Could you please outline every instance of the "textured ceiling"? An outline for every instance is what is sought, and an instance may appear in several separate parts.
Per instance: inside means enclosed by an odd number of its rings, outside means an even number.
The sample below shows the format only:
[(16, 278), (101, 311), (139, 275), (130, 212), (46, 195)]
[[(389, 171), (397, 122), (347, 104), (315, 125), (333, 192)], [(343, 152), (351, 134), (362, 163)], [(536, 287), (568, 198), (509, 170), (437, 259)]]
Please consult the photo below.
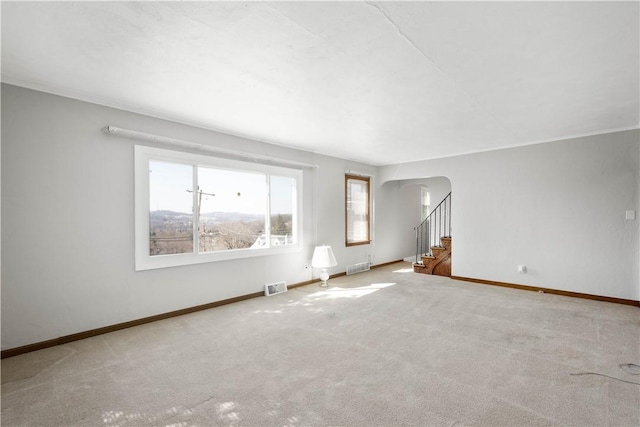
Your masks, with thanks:
[(378, 165), (447, 156), (639, 127), (639, 2), (625, 2), (133, 2), (2, 2), (2, 81), (264, 141)]

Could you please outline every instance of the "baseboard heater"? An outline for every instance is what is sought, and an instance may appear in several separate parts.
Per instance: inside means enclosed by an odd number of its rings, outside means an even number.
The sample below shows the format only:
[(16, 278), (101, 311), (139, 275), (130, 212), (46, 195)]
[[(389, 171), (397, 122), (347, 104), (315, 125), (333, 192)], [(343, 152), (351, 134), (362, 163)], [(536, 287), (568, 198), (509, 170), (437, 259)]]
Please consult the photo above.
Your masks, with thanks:
[(347, 266), (347, 269), (346, 274), (349, 275), (367, 271), (371, 270), (370, 269), (370, 264), (367, 262), (362, 262), (360, 263), (359, 263)]

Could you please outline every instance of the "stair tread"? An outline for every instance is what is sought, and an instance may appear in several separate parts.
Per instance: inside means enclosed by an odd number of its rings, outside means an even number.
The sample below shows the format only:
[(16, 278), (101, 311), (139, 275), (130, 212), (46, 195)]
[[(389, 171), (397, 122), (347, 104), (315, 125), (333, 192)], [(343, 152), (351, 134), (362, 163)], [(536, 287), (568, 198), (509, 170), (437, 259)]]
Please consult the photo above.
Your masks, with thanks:
[(451, 244), (452, 240), (451, 236), (440, 237), (442, 245), (435, 246), (431, 246), (431, 255), (424, 255), (420, 256), (422, 263), (413, 263), (414, 272), (426, 274), (450, 276)]

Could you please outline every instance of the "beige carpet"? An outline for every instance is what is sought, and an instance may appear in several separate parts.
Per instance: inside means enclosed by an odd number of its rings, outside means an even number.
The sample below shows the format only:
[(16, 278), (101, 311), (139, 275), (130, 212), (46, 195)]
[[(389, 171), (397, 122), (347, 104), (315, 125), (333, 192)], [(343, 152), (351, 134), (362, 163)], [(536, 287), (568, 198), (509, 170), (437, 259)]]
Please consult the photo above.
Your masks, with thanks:
[[(640, 308), (487, 286), (408, 272), (409, 263), (402, 263), (331, 281), (328, 291), (311, 284), (276, 296), (259, 298), (2, 360), (2, 426), (225, 426), (229, 425), (386, 426), (421, 425), (448, 426), (477, 425), (528, 425), (625, 426), (640, 425), (640, 385), (640, 376), (620, 369), (619, 364), (640, 363)], [(630, 382), (624, 382), (599, 375), (570, 375), (592, 371)]]

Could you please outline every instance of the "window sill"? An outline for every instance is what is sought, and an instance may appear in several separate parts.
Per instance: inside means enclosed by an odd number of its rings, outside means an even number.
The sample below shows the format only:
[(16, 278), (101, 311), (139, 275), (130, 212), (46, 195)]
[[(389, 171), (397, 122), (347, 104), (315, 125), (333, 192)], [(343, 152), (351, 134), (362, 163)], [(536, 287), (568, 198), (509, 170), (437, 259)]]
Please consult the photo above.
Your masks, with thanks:
[(197, 254), (190, 253), (186, 254), (177, 254), (152, 256), (144, 256), (136, 260), (135, 271), (141, 271), (164, 268), (192, 265), (205, 263), (225, 261), (274, 255), (301, 252), (300, 245), (290, 245), (285, 247), (262, 249), (240, 249), (227, 251)]
[(346, 246), (348, 247), (352, 246), (369, 245), (371, 242), (371, 240), (366, 240), (368, 241), (354, 242), (346, 242)]

